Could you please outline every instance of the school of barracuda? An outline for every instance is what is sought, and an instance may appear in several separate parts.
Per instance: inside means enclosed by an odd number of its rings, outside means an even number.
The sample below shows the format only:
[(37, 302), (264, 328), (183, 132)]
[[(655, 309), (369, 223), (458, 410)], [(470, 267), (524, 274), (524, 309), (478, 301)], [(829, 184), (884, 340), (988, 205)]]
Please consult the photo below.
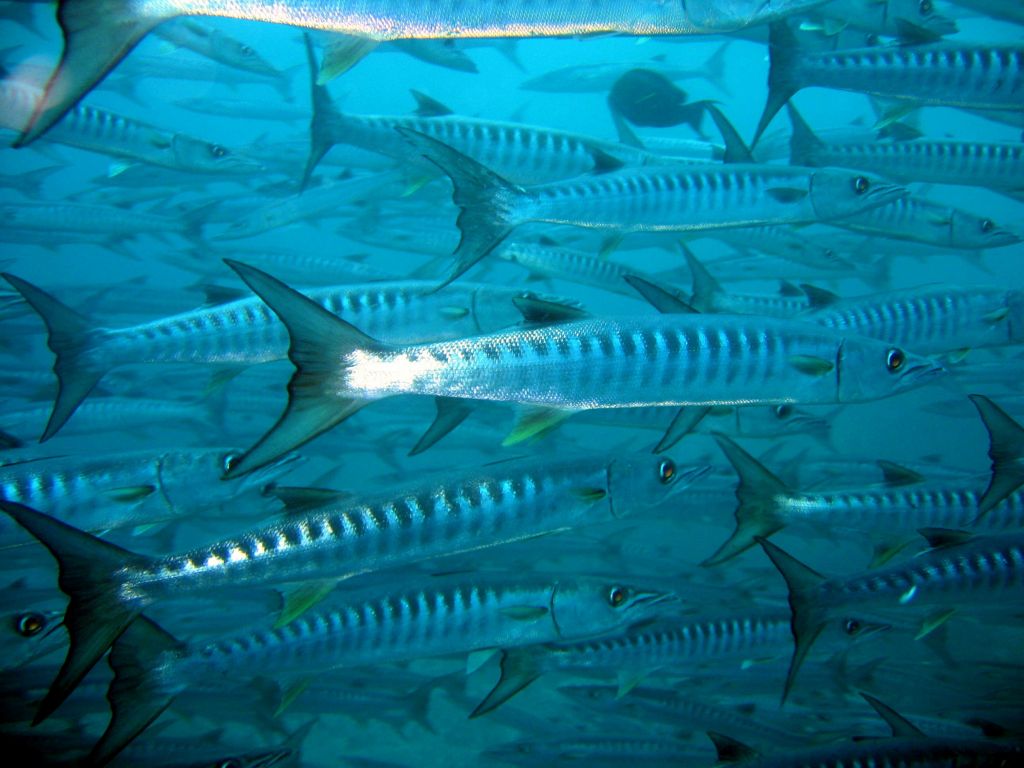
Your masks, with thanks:
[(0, 539), (3, 546), (0, 728), (8, 765), (212, 767), (338, 766), (1017, 766), (1024, 762), (1024, 14), (1019, 0), (244, 0), (1, 0), (0, 347)]

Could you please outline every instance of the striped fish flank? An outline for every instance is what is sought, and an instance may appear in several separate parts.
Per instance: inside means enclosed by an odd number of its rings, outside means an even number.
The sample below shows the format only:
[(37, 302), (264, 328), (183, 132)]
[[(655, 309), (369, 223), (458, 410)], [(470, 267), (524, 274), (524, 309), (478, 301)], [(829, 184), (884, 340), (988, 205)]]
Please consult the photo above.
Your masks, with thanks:
[(209, 0), (188, 0), (171, 6), (143, 5), (126, 0), (61, 0), (64, 40), (62, 57), (18, 143), (26, 144), (43, 134), (100, 81), (140, 40), (163, 21), (179, 16), (200, 15), (236, 18), (333, 31), (376, 40), (456, 38), (555, 37), (606, 32), (636, 35), (667, 35), (730, 32), (747, 25), (767, 22), (799, 9), (819, 4), (821, 0), (782, 0), (767, 6), (760, 0), (734, 0), (725, 6), (718, 0), (689, 0), (685, 5), (654, 0), (596, 0), (582, 5), (562, 0), (495, 2), (491, 0), (446, 0), (424, 4), (415, 0), (289, 0), (271, 5), (249, 4), (226, 4)]
[[(227, 174), (250, 174), (262, 169), (259, 163), (225, 146), (176, 132), (167, 131), (134, 119), (88, 105), (78, 105), (68, 112), (63, 120), (48, 133), (48, 141), (120, 158), (187, 172)], [(0, 84), (0, 126), (19, 132), (28, 121), (44, 92), (28, 84), (5, 78)]]
[(458, 479), (433, 482), (365, 502), (326, 506), (181, 554), (151, 558), (117, 547), (17, 503), (0, 501), (0, 507), (51, 550), (66, 577), (59, 582), (71, 599), (66, 618), (76, 639), (66, 661), (40, 709), (40, 719), (54, 710), (123, 630), (152, 602), (222, 588), (344, 578), (439, 556), (485, 548), (625, 516), (655, 506), (707, 472), (706, 466), (680, 472), (668, 458), (645, 455), (632, 457), (590, 455), (554, 461), (548, 458), (504, 463), (488, 471), (473, 472)]
[(590, 319), (478, 336), (447, 342), (401, 347), (380, 343), (322, 309), (319, 305), (259, 270), (234, 262), (228, 262), (283, 320), (291, 335), (290, 358), (297, 368), (289, 388), (290, 400), (282, 419), (229, 471), (229, 476), (244, 473), (330, 429), (371, 401), (402, 393), (505, 402), (569, 411), (614, 407), (852, 402), (882, 397), (919, 385), (941, 372), (937, 365), (879, 341), (843, 335), (802, 322), (722, 315), (666, 315), (620, 319)]
[[(300, 672), (320, 672), (331, 667), (390, 662), (497, 647), (508, 647), (605, 633), (656, 614), (658, 605), (673, 595), (599, 580), (573, 579), (537, 580), (532, 583), (502, 582), (433, 587), (356, 602), (328, 612), (304, 617), (282, 627), (218, 640), (193, 648), (183, 648), (148, 619), (140, 618), (116, 641), (110, 657), (115, 676), (108, 691), (112, 714), (110, 724), (91, 756), (100, 765), (119, 751), (182, 691), (195, 684), (239, 686), (239, 677)], [(138, 720), (141, 712), (149, 714), (138, 729), (125, 728), (124, 723)]]
[(800, 668), (821, 630), (836, 613), (848, 611), (851, 606), (869, 605), (874, 609), (908, 610), (907, 606), (944, 604), (952, 600), (959, 606), (997, 605), (1002, 610), (1015, 610), (1024, 604), (1024, 533), (972, 537), (961, 532), (933, 528), (921, 530), (933, 548), (908, 561), (850, 576), (827, 578), (805, 565), (771, 542), (759, 537), (758, 541), (788, 585), (791, 611), (791, 629), (795, 645), (783, 697), (788, 696)]
[(841, 332), (849, 332), (886, 341), (922, 354), (931, 354), (955, 350), (1006, 345), (1019, 343), (1024, 332), (1024, 295), (1017, 289), (937, 285), (842, 300), (806, 314), (801, 318)]
[[(38, 287), (10, 274), (3, 275), (47, 323), (49, 346), (56, 356), (54, 368), (62, 385), (42, 437), (43, 442), (56, 434), (99, 380), (111, 369), (127, 364), (152, 363), (189, 363), (247, 365), (285, 359), (288, 347), (288, 332), (275, 314), (256, 298), (243, 299), (122, 328), (100, 328)], [(511, 325), (523, 316), (513, 301), (539, 299), (552, 305), (564, 300), (554, 297), (543, 298), (532, 292), (473, 283), (437, 291), (436, 283), (423, 281), (391, 281), (311, 289), (310, 295), (325, 310), (364, 324), (385, 339), (398, 342), (453, 338)], [(566, 300), (561, 307), (567, 311), (577, 305)]]
[(769, 94), (752, 143), (756, 143), (773, 118), (795, 93), (806, 87), (824, 87), (904, 100), (918, 104), (984, 109), (1020, 111), (1024, 108), (1024, 46), (970, 46), (941, 43), (929, 45), (890, 46), (819, 52), (801, 51), (792, 32), (784, 22), (772, 24), (770, 42)]

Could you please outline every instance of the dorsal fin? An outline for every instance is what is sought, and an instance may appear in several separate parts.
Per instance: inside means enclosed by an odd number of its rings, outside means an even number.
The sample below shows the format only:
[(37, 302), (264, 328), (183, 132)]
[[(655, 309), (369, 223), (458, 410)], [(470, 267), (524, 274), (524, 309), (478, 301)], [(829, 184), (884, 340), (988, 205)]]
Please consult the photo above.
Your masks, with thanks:
[(698, 311), (684, 300), (679, 294), (660, 287), (645, 279), (635, 275), (627, 275), (623, 278), (632, 287), (659, 312), (666, 314), (690, 314)]
[(919, 729), (890, 707), (869, 694), (861, 692), (861, 695), (867, 702), (891, 728), (893, 737), (900, 738), (926, 738), (926, 734)]
[(974, 538), (974, 534), (968, 531), (935, 527), (917, 529), (918, 533), (925, 538), (931, 548), (949, 548), (962, 545)]
[(725, 147), (723, 162), (728, 163), (752, 163), (756, 162), (749, 147), (744, 142), (732, 124), (718, 108), (709, 102), (705, 108), (712, 118), (721, 133)]
[(713, 731), (707, 731), (708, 736), (716, 748), (717, 762), (726, 764), (753, 760), (760, 756), (758, 752), (748, 745), (730, 737)]
[(790, 143), (790, 165), (807, 166), (816, 166), (821, 164), (815, 156), (826, 147), (823, 143), (813, 132), (793, 105), (787, 102), (787, 108), (792, 128)]
[(799, 287), (808, 298), (810, 307), (813, 310), (821, 309), (835, 304), (841, 300), (841, 297), (831, 291), (806, 283), (802, 283)]
[(447, 116), (455, 113), (448, 106), (429, 96), (415, 89), (410, 89), (410, 92), (416, 101), (417, 107), (414, 112), (417, 116), (426, 118)]
[(926, 478), (918, 472), (891, 461), (883, 460), (879, 460), (875, 463), (882, 471), (884, 484), (891, 487), (898, 487), (916, 484), (923, 482)]
[(715, 297), (724, 295), (725, 291), (722, 286), (696, 257), (687, 246), (682, 245), (683, 254), (691, 274), (692, 282), (692, 294), (690, 303), (697, 311), (706, 313), (714, 311)]

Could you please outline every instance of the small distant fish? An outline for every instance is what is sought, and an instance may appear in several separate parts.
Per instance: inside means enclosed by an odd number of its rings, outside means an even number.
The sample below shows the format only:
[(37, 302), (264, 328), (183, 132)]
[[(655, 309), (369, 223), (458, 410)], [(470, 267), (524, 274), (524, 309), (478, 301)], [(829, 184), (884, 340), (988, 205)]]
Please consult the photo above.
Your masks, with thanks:
[(704, 113), (704, 102), (687, 102), (687, 94), (658, 72), (646, 69), (636, 69), (625, 72), (613, 85), (608, 96), (608, 103), (612, 113), (625, 119), (634, 125), (646, 127), (670, 127), (686, 123), (699, 134)]

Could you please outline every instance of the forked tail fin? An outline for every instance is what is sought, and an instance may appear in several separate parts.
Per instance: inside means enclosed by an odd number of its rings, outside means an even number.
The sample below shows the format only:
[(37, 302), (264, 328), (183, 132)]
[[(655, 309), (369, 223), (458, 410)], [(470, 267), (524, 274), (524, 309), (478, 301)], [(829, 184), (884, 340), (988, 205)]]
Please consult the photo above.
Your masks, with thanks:
[(131, 51), (146, 34), (163, 21), (175, 17), (177, 13), (140, 16), (139, 9), (144, 5), (131, 0), (59, 0), (57, 18), (64, 34), (64, 49), (57, 66), (15, 146), (25, 146), (46, 132), (83, 98), (90, 91)]
[(89, 765), (105, 766), (155, 720), (172, 702), (178, 691), (166, 688), (153, 673), (162, 653), (181, 653), (183, 645), (154, 622), (143, 616), (131, 623), (113, 645), (108, 660), (114, 676), (108, 688), (107, 696), (111, 710), (111, 718), (107, 728), (89, 755)]
[(276, 313), (290, 334), (289, 357), (296, 369), (288, 386), (289, 399), (285, 410), (273, 427), (229, 468), (224, 477), (230, 479), (246, 474), (271, 462), (338, 424), (362, 408), (366, 401), (345, 395), (341, 381), (350, 355), (357, 350), (376, 351), (385, 347), (305, 296), (260, 270), (233, 260), (224, 261)]
[(980, 519), (1024, 484), (1024, 428), (987, 397), (975, 394), (969, 396), (982, 418), (990, 439), (989, 456), (991, 460), (992, 475), (988, 486), (979, 503), (978, 519)]
[(311, 37), (307, 32), (304, 36), (311, 84), (310, 147), (300, 186), (300, 190), (305, 190), (318, 164), (336, 142), (334, 125), (338, 122), (339, 116), (326, 86), (318, 82), (319, 67)]
[(44, 442), (55, 435), (93, 389), (106, 372), (105, 366), (99, 364), (90, 353), (100, 344), (103, 332), (97, 331), (85, 317), (65, 305), (48, 293), (28, 282), (8, 273), (3, 273), (3, 278), (13, 286), (40, 316), (47, 327), (49, 347), (56, 357), (53, 368), (58, 380), (58, 393), (49, 420), (39, 442)]
[(38, 710), (33, 724), (41, 722), (56, 710), (110, 646), (143, 609), (140, 603), (127, 603), (119, 597), (116, 573), (125, 566), (142, 566), (148, 562), (146, 558), (111, 544), (20, 504), (0, 500), (0, 508), (43, 544), (59, 563), (59, 587), (70, 599), (63, 619), (70, 641), (67, 657)]
[(769, 50), (770, 58), (770, 67), (768, 81), (768, 94), (765, 107), (750, 145), (751, 149), (755, 148), (764, 131), (778, 112), (799, 89), (794, 70), (798, 64), (801, 53), (798, 41), (784, 19), (773, 23), (770, 28)]
[(522, 188), (508, 181), (476, 161), (444, 143), (413, 130), (397, 127), (398, 131), (429, 160), (451, 179), (453, 186), (453, 201), (461, 209), (456, 222), (461, 234), (460, 242), (453, 255), (456, 259), (456, 265), (439, 287), (443, 287), (456, 279), (495, 249), (516, 226), (527, 219), (521, 218), (517, 207), (528, 198), (528, 193)]
[(758, 536), (756, 540), (764, 550), (785, 580), (789, 591), (789, 603), (791, 611), (791, 629), (794, 639), (794, 650), (788, 671), (782, 699), (783, 704), (788, 697), (795, 681), (796, 676), (810, 649), (826, 626), (827, 610), (818, 596), (820, 585), (827, 579), (823, 576), (794, 558), (779, 547)]
[(785, 525), (778, 512), (776, 498), (790, 495), (791, 491), (785, 484), (752, 456), (723, 434), (713, 433), (714, 438), (740, 477), (736, 491), (737, 505), (735, 512), (736, 527), (728, 540), (722, 544), (714, 554), (702, 563), (705, 567), (718, 565), (737, 556), (753, 546), (760, 537), (768, 537), (780, 530)]

